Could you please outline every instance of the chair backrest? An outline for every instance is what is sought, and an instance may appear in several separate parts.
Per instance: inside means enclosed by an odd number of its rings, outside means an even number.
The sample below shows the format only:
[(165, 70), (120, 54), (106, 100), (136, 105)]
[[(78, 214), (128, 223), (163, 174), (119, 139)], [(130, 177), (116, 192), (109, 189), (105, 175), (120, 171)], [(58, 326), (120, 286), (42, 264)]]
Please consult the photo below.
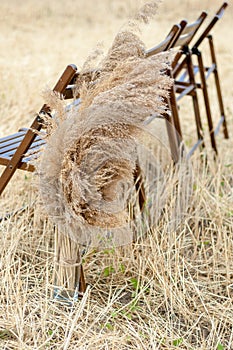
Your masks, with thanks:
[[(146, 51), (146, 57), (151, 56), (161, 52), (164, 51), (168, 50), (172, 48), (176, 48), (180, 47), (181, 48), (189, 45), (198, 30), (207, 16), (207, 12), (203, 11), (196, 21), (192, 22), (193, 23), (188, 23), (187, 20), (182, 20), (179, 24), (175, 24), (172, 28), (169, 33), (163, 41), (156, 46)], [(179, 57), (183, 54), (180, 52)]]
[(182, 20), (180, 23), (180, 28), (181, 26), (182, 30), (180, 34), (173, 43), (172, 48), (178, 48), (180, 49), (177, 53), (173, 63), (173, 68), (175, 67), (180, 59), (184, 52), (188, 52), (190, 43), (192, 41), (196, 33), (199, 29), (206, 18), (207, 16), (207, 12), (203, 11), (199, 17), (194, 22), (190, 23), (189, 24), (186, 20)]
[(224, 2), (222, 6), (219, 9), (213, 18), (204, 31), (200, 36), (198, 40), (197, 40), (193, 46), (193, 49), (197, 49), (202, 42), (209, 34), (212, 29), (218, 20), (221, 19), (224, 13), (226, 8), (227, 8), (228, 4), (227, 2)]
[(171, 29), (170, 31), (164, 40), (156, 46), (146, 51), (146, 57), (148, 57), (167, 50), (171, 48), (177, 37), (180, 33), (181, 31), (181, 27), (179, 24), (175, 24)]
[(178, 36), (176, 41), (173, 43), (173, 47), (177, 47), (180, 46), (180, 47), (184, 46), (188, 46), (192, 40), (194, 36), (200, 27), (207, 16), (207, 12), (203, 11), (199, 17), (194, 22), (190, 23), (189, 24), (186, 20), (182, 20), (180, 23), (180, 25), (183, 29), (180, 36)]

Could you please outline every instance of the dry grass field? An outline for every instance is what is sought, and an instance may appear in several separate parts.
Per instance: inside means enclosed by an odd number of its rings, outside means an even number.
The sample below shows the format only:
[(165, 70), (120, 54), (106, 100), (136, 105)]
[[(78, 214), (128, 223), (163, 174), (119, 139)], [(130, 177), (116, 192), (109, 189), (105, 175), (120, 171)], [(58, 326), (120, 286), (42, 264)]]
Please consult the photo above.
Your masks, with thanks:
[[(219, 156), (215, 163), (209, 149), (209, 167), (205, 167), (197, 151), (192, 160), (194, 180), (191, 202), (180, 226), (171, 232), (168, 228), (169, 207), (152, 232), (136, 243), (122, 248), (87, 251), (84, 256), (84, 269), (89, 286), (83, 298), (69, 307), (55, 302), (51, 296), (53, 289), (54, 247), (54, 227), (41, 210), (34, 174), (18, 171), (2, 195), (0, 203), (0, 216), (4, 217), (8, 213), (23, 207), (25, 211), (19, 212), (0, 223), (0, 350), (62, 349), (66, 350), (131, 349), (159, 349), (214, 350), (233, 349), (233, 173), (233, 106), (232, 66), (233, 48), (231, 41), (233, 8), (230, 4), (222, 20), (213, 30), (230, 135), (230, 140), (224, 140), (221, 133), (218, 138)], [(107, 50), (116, 34), (143, 2), (138, 0), (58, 0), (23, 0), (0, 0), (0, 138), (22, 127), (28, 127), (43, 103), (42, 91), (48, 87), (52, 87), (68, 63), (75, 63), (79, 68), (99, 43)], [(172, 24), (186, 18), (191, 21), (197, 17), (201, 10), (207, 10), (210, 18), (221, 4), (220, 0), (171, 1), (165, 0), (160, 4), (157, 16), (146, 26), (142, 28), (142, 38), (148, 48), (160, 42), (170, 29)], [(181, 110), (188, 142), (192, 142), (195, 129), (189, 115), (190, 105), (184, 101)], [(211, 88), (212, 108), (218, 114), (214, 92)]]

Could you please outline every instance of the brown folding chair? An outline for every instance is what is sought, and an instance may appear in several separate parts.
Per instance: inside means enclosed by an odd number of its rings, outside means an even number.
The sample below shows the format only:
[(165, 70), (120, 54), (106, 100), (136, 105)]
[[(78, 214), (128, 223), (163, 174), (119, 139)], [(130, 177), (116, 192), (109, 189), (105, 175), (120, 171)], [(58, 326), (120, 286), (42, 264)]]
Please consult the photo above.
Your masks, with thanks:
[[(0, 196), (3, 191), (14, 174), (17, 169), (25, 170), (30, 171), (34, 171), (34, 167), (32, 163), (33, 158), (37, 154), (44, 142), (39, 136), (38, 133), (41, 129), (43, 125), (42, 120), (42, 115), (46, 114), (50, 115), (50, 109), (48, 105), (43, 105), (38, 114), (35, 118), (29, 129), (23, 128), (18, 131), (18, 132), (0, 139), (0, 165), (6, 166), (1, 175), (0, 180)], [(65, 70), (59, 79), (53, 90), (54, 91), (62, 95), (64, 95), (68, 86), (76, 74), (77, 69), (75, 65), (69, 65)]]
[[(195, 76), (199, 73), (200, 78), (200, 82), (196, 82), (196, 87), (202, 90), (203, 94), (208, 125), (211, 143), (212, 147), (216, 154), (218, 153), (216, 141), (215, 137), (219, 132), (222, 125), (225, 139), (229, 138), (229, 137), (222, 95), (219, 76), (217, 66), (216, 56), (213, 41), (213, 37), (210, 33), (215, 24), (221, 19), (223, 15), (228, 4), (227, 2), (224, 2), (213, 18), (194, 44), (190, 49), (192, 53), (192, 55), (197, 57), (197, 65), (193, 65), (193, 72)], [(214, 76), (217, 94), (217, 98), (219, 106), (220, 112), (220, 118), (215, 128), (214, 125), (210, 106), (210, 102), (209, 95), (207, 87), (207, 81), (213, 72)], [(187, 80), (187, 62), (184, 60), (178, 64), (174, 70), (174, 75), (181, 84), (185, 84), (189, 87), (189, 83)], [(206, 38), (209, 43), (210, 55), (212, 63), (210, 66), (205, 66), (203, 59), (203, 54), (200, 48), (201, 45)], [(183, 70), (186, 69), (183, 74)]]
[[(179, 160), (179, 145), (177, 139), (176, 132), (180, 132), (178, 113), (173, 112), (171, 115), (166, 114), (164, 116), (166, 120), (166, 124), (171, 153), (173, 159), (175, 163)], [(145, 56), (149, 57), (170, 49), (176, 41), (178, 37), (181, 33), (185, 25), (183, 21), (182, 26), (178, 24), (173, 25), (170, 31), (164, 40), (156, 46), (146, 51)], [(166, 102), (170, 105), (171, 109), (177, 109), (176, 101), (171, 99)], [(173, 92), (174, 87), (172, 87), (171, 96), (174, 96), (174, 90)]]
[(197, 96), (195, 79), (193, 71), (192, 60), (192, 56), (188, 46), (191, 41), (202, 24), (207, 16), (207, 12), (202, 12), (200, 16), (193, 23), (189, 23), (188, 24), (186, 20), (182, 20), (179, 25), (180, 30), (171, 42), (169, 46), (164, 45), (164, 41), (153, 49), (148, 50), (146, 54), (149, 56), (171, 48), (174, 48), (178, 51), (172, 64), (172, 68), (170, 73), (173, 78), (173, 72), (178, 64), (182, 56), (185, 55), (185, 61), (187, 65), (188, 69), (188, 83), (181, 83), (175, 82), (170, 92), (170, 97), (168, 102), (170, 106), (172, 117), (172, 123), (174, 124), (177, 134), (177, 140), (178, 146), (183, 138), (182, 133), (180, 120), (178, 111), (178, 107), (177, 102), (184, 96), (188, 95), (192, 96), (193, 102), (196, 125), (198, 141), (194, 146), (193, 149), (196, 149), (199, 144), (204, 145), (203, 138), (203, 134), (200, 113), (199, 105)]
[[(25, 170), (30, 172), (34, 171), (33, 160), (37, 155), (45, 141), (37, 134), (43, 126), (43, 120), (42, 115), (45, 114), (51, 116), (49, 106), (44, 104), (35, 118), (29, 129), (23, 128), (16, 133), (0, 139), (0, 165), (6, 166), (0, 178), (0, 194), (1, 194), (14, 174), (17, 169)], [(65, 70), (59, 79), (53, 90), (58, 93), (64, 98), (69, 98), (73, 97), (71, 86), (77, 75), (77, 69), (75, 65), (72, 64), (67, 66)], [(79, 295), (84, 293), (86, 289), (86, 285), (84, 275), (82, 264), (81, 263), (79, 272), (77, 275), (79, 279), (77, 282), (78, 290)], [(55, 289), (55, 297), (59, 298), (59, 292)], [(80, 255), (77, 251), (77, 257)], [(58, 260), (59, 258), (59, 251), (58, 253)]]
[[(187, 23), (187, 21), (181, 21), (180, 25), (184, 27), (184, 28), (181, 34), (174, 43), (172, 47), (181, 49), (176, 55), (176, 56), (172, 65), (172, 77), (175, 78), (174, 73), (173, 73), (178, 63), (183, 55), (185, 55), (185, 59), (188, 67), (187, 72), (188, 70), (189, 85), (181, 84), (175, 80), (174, 90), (176, 94), (171, 97), (176, 101), (176, 105), (183, 96), (190, 96), (192, 97), (196, 127), (198, 140), (194, 147), (196, 149), (198, 144), (204, 146), (203, 137), (203, 128), (201, 122), (200, 111), (197, 93), (196, 90), (196, 84), (194, 75), (193, 70), (193, 66), (191, 53), (189, 49), (189, 45), (196, 33), (199, 29), (207, 16), (207, 12), (202, 12), (200, 16), (197, 19), (197, 20), (191, 23)], [(173, 114), (178, 114), (178, 107), (177, 107), (172, 110)], [(178, 133), (182, 138), (182, 131), (179, 125)], [(178, 115), (176, 117), (178, 120)]]

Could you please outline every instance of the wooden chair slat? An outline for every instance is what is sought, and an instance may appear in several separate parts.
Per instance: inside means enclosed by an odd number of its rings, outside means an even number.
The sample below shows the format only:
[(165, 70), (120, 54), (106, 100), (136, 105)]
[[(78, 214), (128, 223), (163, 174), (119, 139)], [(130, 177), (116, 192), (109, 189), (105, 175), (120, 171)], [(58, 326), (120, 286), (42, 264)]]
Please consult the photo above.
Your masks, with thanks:
[(25, 134), (25, 132), (23, 131), (19, 131), (19, 132), (9, 135), (5, 137), (2, 137), (0, 140), (0, 146), (1, 144), (14, 139), (20, 136), (24, 136)]
[[(20, 135), (17, 138), (11, 139), (3, 143), (1, 143), (0, 148), (0, 154), (6, 153), (11, 150), (18, 148), (18, 147), (22, 140), (24, 136), (24, 134)], [(37, 136), (34, 141), (38, 141), (40, 138), (41, 137)]]
[(169, 49), (172, 45), (172, 44), (176, 37), (179, 33), (181, 28), (180, 29), (180, 25), (176, 24), (175, 24), (170, 31), (167, 36), (161, 43), (154, 47), (146, 51), (146, 56), (148, 57)]
[[(5, 152), (1, 152), (1, 156), (5, 155), (7, 157), (11, 157), (13, 156), (20, 145), (20, 142), (18, 142), (18, 143), (13, 146), (15, 147), (9, 147), (5, 149)], [(45, 144), (44, 140), (38, 139), (37, 140), (35, 139), (28, 150), (27, 153), (34, 149), (35, 148), (39, 147), (37, 146), (43, 146), (41, 145)]]

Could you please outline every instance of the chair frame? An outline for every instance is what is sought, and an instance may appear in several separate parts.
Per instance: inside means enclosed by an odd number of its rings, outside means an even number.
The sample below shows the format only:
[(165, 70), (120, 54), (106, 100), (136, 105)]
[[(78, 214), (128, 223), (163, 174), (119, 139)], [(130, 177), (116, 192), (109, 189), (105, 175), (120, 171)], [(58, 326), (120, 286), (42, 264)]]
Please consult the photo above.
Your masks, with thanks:
[[(189, 24), (186, 20), (182, 20), (178, 26), (179, 30), (174, 38), (170, 42), (167, 46), (166, 39), (154, 48), (147, 51), (148, 56), (173, 48), (180, 49), (177, 53), (172, 64), (172, 68), (170, 74), (173, 79), (174, 77), (173, 72), (179, 63), (181, 57), (185, 55), (185, 61), (188, 68), (187, 73), (189, 77), (189, 84), (179, 83), (175, 80), (175, 84), (171, 88), (169, 100), (167, 101), (170, 106), (172, 117), (172, 123), (175, 127), (177, 139), (176, 142), (180, 147), (180, 141), (183, 139), (180, 121), (177, 102), (184, 96), (188, 95), (192, 96), (194, 111), (196, 126), (198, 140), (192, 149), (195, 150), (200, 145), (204, 146), (203, 129), (201, 121), (200, 111), (196, 88), (195, 77), (193, 71), (192, 54), (189, 49), (189, 45), (196, 33), (199, 29), (207, 16), (207, 14), (204, 10), (197, 19), (197, 20)], [(179, 152), (175, 151), (175, 156), (172, 157), (176, 160), (179, 158)], [(171, 145), (171, 149), (178, 149)], [(169, 39), (170, 32), (167, 37)]]
[[(198, 73), (200, 74), (200, 83), (196, 83), (197, 89), (201, 89), (203, 94), (204, 101), (211, 144), (212, 147), (216, 155), (218, 154), (217, 145), (215, 136), (219, 133), (221, 126), (223, 126), (223, 133), (225, 138), (228, 139), (229, 135), (227, 125), (226, 116), (224, 108), (222, 93), (221, 89), (219, 76), (217, 67), (217, 63), (214, 45), (213, 41), (213, 37), (210, 33), (213, 28), (218, 21), (222, 18), (228, 3), (224, 2), (217, 12), (213, 18), (190, 49), (192, 56), (196, 56), (198, 64), (193, 66), (193, 70), (194, 76)], [(217, 97), (221, 116), (216, 128), (214, 126), (210, 105), (209, 93), (208, 92), (207, 81), (212, 72), (214, 74), (215, 84), (217, 93)], [(200, 49), (201, 45), (206, 38), (209, 43), (209, 47), (212, 63), (210, 67), (204, 65), (203, 55)], [(181, 62), (180, 62), (174, 70), (174, 76), (177, 78), (180, 73), (187, 63), (185, 59)], [(185, 80), (187, 76), (187, 69), (184, 74), (180, 78), (181, 82), (185, 83)], [(187, 86), (189, 85), (187, 82)]]
[[(191, 23), (186, 23), (183, 30), (182, 34), (178, 40), (174, 43), (175, 47), (180, 46), (181, 48), (176, 57), (173, 63), (172, 70), (173, 78), (175, 79), (174, 72), (175, 69), (182, 56), (185, 55), (187, 66), (187, 70), (189, 78), (189, 86), (186, 86), (175, 80), (175, 85), (175, 91), (178, 96), (176, 99), (176, 103), (182, 98), (188, 95), (192, 97), (193, 106), (195, 119), (197, 136), (198, 139), (196, 143), (193, 148), (194, 150), (200, 145), (204, 146), (203, 128), (201, 121), (200, 109), (197, 95), (195, 77), (193, 71), (193, 66), (192, 57), (191, 53), (189, 49), (189, 45), (195, 35), (207, 17), (207, 14), (204, 10), (197, 19), (197, 20)], [(181, 21), (181, 25), (185, 21)], [(178, 106), (177, 109), (178, 112)]]

